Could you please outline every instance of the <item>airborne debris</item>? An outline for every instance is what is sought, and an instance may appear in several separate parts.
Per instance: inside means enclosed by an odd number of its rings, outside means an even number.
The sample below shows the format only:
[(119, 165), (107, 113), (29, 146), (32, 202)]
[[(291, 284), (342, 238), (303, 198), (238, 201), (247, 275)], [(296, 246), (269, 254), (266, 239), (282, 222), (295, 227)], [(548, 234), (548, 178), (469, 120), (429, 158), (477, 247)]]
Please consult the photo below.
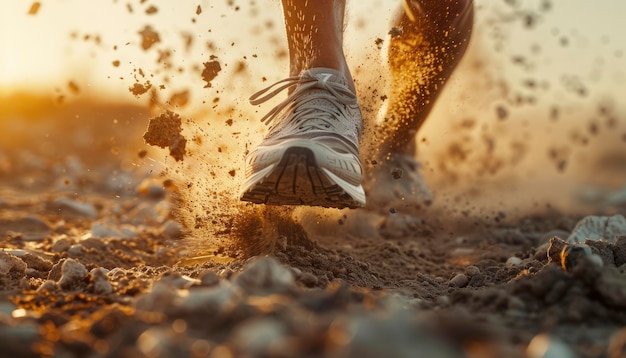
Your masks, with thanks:
[(153, 5), (152, 5), (146, 9), (145, 12), (145, 13), (150, 15), (158, 12), (158, 8)]
[(221, 70), (221, 66), (217, 60), (213, 60), (208, 62), (203, 63), (204, 67), (204, 69), (202, 73), (202, 79), (208, 83), (204, 86), (204, 88), (208, 88), (212, 87), (211, 81), (214, 79)]
[(75, 95), (80, 93), (80, 87), (73, 81), (69, 81), (68, 83), (68, 87), (73, 94), (75, 94)]
[(41, 4), (40, 2), (34, 2), (31, 6), (28, 12), (28, 15), (36, 15), (38, 12), (40, 8)]
[(141, 45), (143, 50), (147, 50), (151, 48), (154, 44), (160, 42), (160, 38), (158, 33), (149, 25), (146, 25), (143, 30), (142, 29), (139, 33), (142, 38), (142, 43)]
[(183, 160), (187, 140), (180, 133), (182, 130), (182, 122), (179, 115), (170, 111), (166, 111), (166, 112), (156, 117), (150, 119), (148, 129), (143, 137), (146, 143), (163, 148), (169, 147), (170, 155), (177, 161)]
[(152, 85), (149, 80), (145, 83), (143, 84), (136, 82), (133, 86), (129, 87), (129, 90), (133, 95), (138, 96), (142, 95), (148, 91), (152, 86)]

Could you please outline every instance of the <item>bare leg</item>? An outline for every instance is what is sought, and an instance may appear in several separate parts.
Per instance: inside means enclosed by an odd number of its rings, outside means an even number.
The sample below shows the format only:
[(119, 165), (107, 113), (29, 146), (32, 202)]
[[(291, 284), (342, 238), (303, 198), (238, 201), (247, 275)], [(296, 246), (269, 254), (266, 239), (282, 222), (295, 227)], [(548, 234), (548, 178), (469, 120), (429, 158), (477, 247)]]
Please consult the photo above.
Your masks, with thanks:
[(370, 207), (379, 209), (389, 209), (395, 212), (421, 210), (432, 202), (432, 196), (419, 172), (419, 164), (415, 160), (415, 135), (430, 112), (443, 87), (462, 57), (467, 47), (471, 33), (473, 20), (473, 0), (404, 0), (404, 8), (391, 32), (391, 40), (388, 50), (392, 81), (389, 106), (383, 121), (375, 131), (375, 138), (368, 138), (376, 143), (369, 146), (376, 163), (369, 174), (367, 194)]
[(384, 133), (385, 138), (380, 138), (381, 158), (388, 157), (394, 153), (415, 154), (415, 135), (427, 117), (442, 89), (464, 54), (470, 39), (473, 21), (473, 0), (406, 0), (404, 10), (397, 21), (392, 36), (389, 48), (389, 63), (392, 74), (392, 90), (389, 106), (380, 132)]
[(282, 0), (283, 11), (287, 36), (290, 60), (290, 75), (297, 76), (303, 71), (315, 67), (326, 67), (340, 71), (348, 80), (350, 88), (354, 91), (354, 84), (344, 56), (343, 47), (343, 29), (346, 0)]

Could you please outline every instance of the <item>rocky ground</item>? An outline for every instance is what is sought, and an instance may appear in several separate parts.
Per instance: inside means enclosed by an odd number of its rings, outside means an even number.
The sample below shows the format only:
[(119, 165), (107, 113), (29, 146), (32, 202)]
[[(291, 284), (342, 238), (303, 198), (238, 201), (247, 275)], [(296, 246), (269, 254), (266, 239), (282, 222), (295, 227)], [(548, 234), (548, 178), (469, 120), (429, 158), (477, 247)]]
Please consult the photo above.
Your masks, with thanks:
[(220, 234), (221, 242), (215, 245), (207, 237), (205, 251), (199, 254), (185, 237), (189, 230), (177, 222), (175, 213), (181, 209), (177, 185), (146, 159), (145, 148), (130, 159), (124, 153), (137, 153), (146, 121), (100, 120), (84, 122), (84, 118), (148, 118), (143, 109), (109, 104), (84, 103), (36, 114), (53, 120), (38, 122), (19, 120), (17, 112), (5, 114), (2, 123), (3, 149), (0, 159), (0, 296), (0, 353), (8, 357), (178, 357), (292, 356), (382, 357), (622, 357), (626, 355), (626, 208), (616, 200), (609, 215), (584, 218), (549, 212), (506, 221), (504, 213), (489, 218), (471, 217), (452, 223), (442, 222), (436, 208), (420, 217), (352, 211), (322, 229), (299, 225), (304, 214), (295, 215), (288, 210), (245, 206)]

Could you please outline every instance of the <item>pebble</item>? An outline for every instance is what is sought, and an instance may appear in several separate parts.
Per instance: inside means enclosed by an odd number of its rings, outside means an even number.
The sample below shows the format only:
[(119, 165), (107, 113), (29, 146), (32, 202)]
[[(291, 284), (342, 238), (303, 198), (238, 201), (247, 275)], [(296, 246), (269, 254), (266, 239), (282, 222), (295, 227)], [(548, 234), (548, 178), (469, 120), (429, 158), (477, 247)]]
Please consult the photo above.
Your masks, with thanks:
[(57, 198), (54, 203), (57, 209), (59, 209), (62, 213), (66, 210), (79, 215), (91, 218), (97, 218), (98, 214), (95, 207), (92, 203), (84, 202), (80, 202), (72, 199), (66, 198)]
[(575, 244), (573, 245), (568, 245), (564, 246), (561, 252), (560, 257), (561, 261), (560, 262), (563, 269), (570, 271), (577, 266), (581, 264), (588, 263), (594, 264), (598, 267), (602, 267), (603, 263), (602, 259), (597, 255), (593, 254), (590, 247), (585, 244)]
[(161, 313), (166, 311), (170, 307), (175, 307), (174, 301), (179, 298), (178, 290), (168, 284), (159, 281), (154, 284), (149, 292), (141, 296), (135, 301), (135, 307), (137, 311), (150, 312), (156, 312)]
[(119, 238), (128, 239), (135, 238), (138, 234), (132, 229), (127, 227), (123, 227), (119, 229), (113, 228), (102, 223), (93, 223), (90, 228), (91, 237), (96, 238)]
[(211, 287), (196, 287), (188, 291), (189, 293), (173, 308), (176, 313), (181, 315), (196, 314), (201, 311), (204, 314), (208, 314), (212, 317), (227, 314), (236, 306), (242, 302), (244, 297), (240, 288), (229, 284), (224, 281), (219, 285)]
[(83, 253), (83, 248), (81, 244), (74, 244), (69, 247), (68, 252), (71, 256), (78, 256)]
[(461, 288), (466, 287), (469, 282), (469, 281), (468, 277), (464, 274), (461, 273), (456, 275), (449, 281), (449, 285), (454, 287)]
[(54, 242), (50, 250), (53, 252), (58, 253), (68, 251), (72, 244), (72, 241), (66, 237), (64, 236)]
[(79, 262), (72, 259), (68, 257), (63, 263), (61, 267), (61, 276), (58, 282), (61, 287), (67, 289), (71, 287), (77, 283), (83, 280), (88, 274), (88, 272), (84, 265)]
[(220, 282), (220, 277), (215, 273), (211, 271), (208, 271), (201, 275), (200, 280), (200, 284), (203, 286), (215, 286), (219, 284)]
[(288, 345), (286, 341), (287, 329), (284, 323), (274, 318), (261, 318), (246, 322), (235, 329), (232, 334), (232, 342), (240, 349), (252, 356), (262, 356), (271, 355), (274, 350), (279, 351), (281, 356), (293, 356), (293, 351), (291, 354), (287, 351)]
[(107, 277), (107, 269), (100, 267), (91, 270), (90, 273), (91, 280), (93, 283), (93, 290), (95, 294), (109, 294), (113, 292), (112, 286)]
[(539, 334), (532, 339), (527, 348), (527, 358), (575, 358), (576, 356), (567, 345), (558, 339), (547, 334)]
[(517, 267), (522, 264), (522, 259), (518, 257), (513, 256), (508, 258), (505, 264), (508, 267)]
[(567, 240), (568, 243), (579, 243), (583, 242), (587, 239), (594, 240), (605, 240), (615, 244), (617, 237), (626, 235), (626, 218), (621, 215), (615, 215), (610, 217), (604, 216), (589, 216), (584, 218), (578, 222)]
[(248, 292), (262, 292), (266, 291), (279, 292), (283, 292), (288, 290), (294, 286), (295, 282), (295, 278), (292, 271), (278, 262), (278, 260), (272, 257), (262, 257), (254, 260), (247, 265), (242, 272), (235, 276), (233, 283), (241, 287)]
[(465, 275), (469, 276), (470, 277), (479, 275), (481, 273), (480, 269), (476, 266), (472, 265), (465, 267)]
[(24, 273), (27, 267), (26, 263), (16, 256), (5, 252), (0, 250), (0, 274), (6, 275), (11, 272)]
[(317, 286), (319, 281), (317, 277), (314, 275), (308, 272), (304, 272), (297, 276), (297, 281), (301, 283), (307, 287), (313, 287)]

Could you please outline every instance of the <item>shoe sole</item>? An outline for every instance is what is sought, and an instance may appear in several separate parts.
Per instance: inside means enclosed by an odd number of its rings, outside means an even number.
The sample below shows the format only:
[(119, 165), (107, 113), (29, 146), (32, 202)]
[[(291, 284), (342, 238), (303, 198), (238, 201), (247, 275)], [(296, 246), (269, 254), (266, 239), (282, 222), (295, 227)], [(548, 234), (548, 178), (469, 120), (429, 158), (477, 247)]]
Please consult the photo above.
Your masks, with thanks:
[(365, 206), (365, 194), (361, 185), (356, 186), (346, 182), (325, 168), (319, 168), (315, 158), (315, 154), (310, 148), (294, 146), (285, 150), (280, 161), (276, 164), (268, 167), (254, 176), (261, 177), (252, 183), (248, 183), (241, 196), (241, 200), (259, 204), (276, 205), (298, 205), (317, 206), (337, 208), (357, 208)]

